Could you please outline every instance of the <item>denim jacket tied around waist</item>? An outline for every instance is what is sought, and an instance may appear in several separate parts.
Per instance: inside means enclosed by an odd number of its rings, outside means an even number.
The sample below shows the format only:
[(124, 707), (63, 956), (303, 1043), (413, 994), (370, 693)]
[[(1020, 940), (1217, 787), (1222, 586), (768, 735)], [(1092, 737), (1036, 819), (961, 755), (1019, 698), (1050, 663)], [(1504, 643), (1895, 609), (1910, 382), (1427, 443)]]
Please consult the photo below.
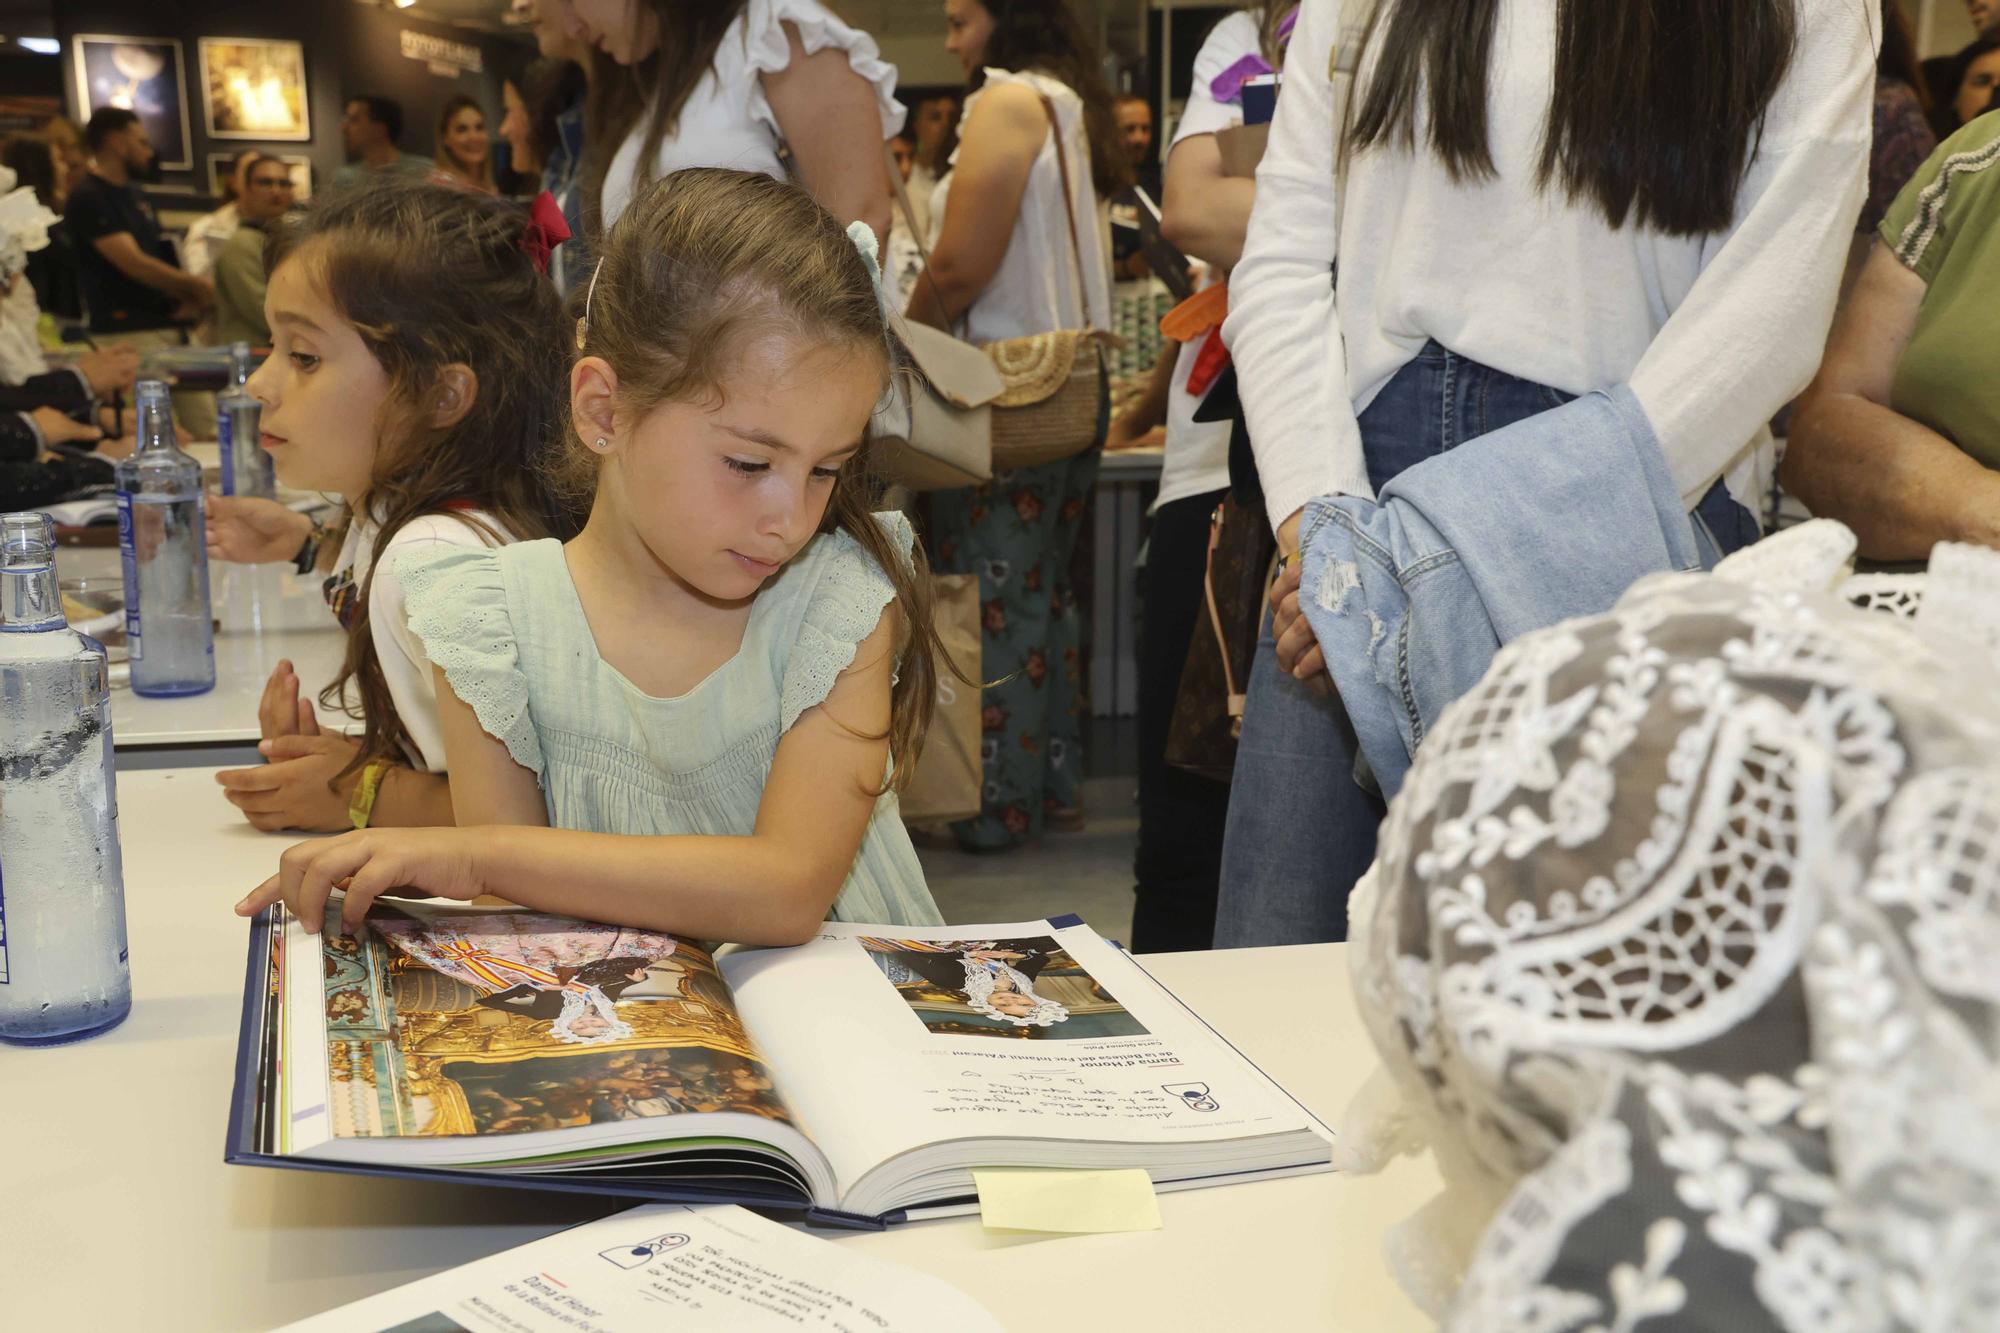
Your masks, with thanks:
[(1607, 612), (1629, 585), (1647, 573), (1712, 568), (1720, 553), (1686, 511), (1652, 428), (1632, 392), (1621, 385), (1608, 392), (1592, 392), (1411, 466), (1383, 488), (1377, 501), (1335, 494), (1308, 503), (1302, 520), (1300, 601), (1357, 735), (1363, 755), (1386, 799), (1397, 792), (1417, 747), (1443, 710), (1482, 678), (1498, 648), (1520, 635), (1574, 617)]

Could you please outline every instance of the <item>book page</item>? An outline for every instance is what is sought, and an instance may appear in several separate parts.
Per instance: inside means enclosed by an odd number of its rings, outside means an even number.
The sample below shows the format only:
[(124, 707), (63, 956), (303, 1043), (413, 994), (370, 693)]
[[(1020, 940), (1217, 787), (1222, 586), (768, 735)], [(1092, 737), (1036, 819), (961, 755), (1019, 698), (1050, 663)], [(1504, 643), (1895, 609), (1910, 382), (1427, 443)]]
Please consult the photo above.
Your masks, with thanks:
[(434, 1333), (631, 1333), (812, 1328), (838, 1333), (1000, 1333), (1001, 1325), (971, 1299), (942, 1281), (783, 1227), (734, 1206), (697, 1207), (657, 1206), (626, 1211), (289, 1326), (292, 1333)]
[(828, 923), (815, 941), (794, 949), (739, 952), (720, 960), (747, 1025), (783, 1076), (789, 1102), (831, 1162), (843, 1195), (863, 1173), (899, 1153), (954, 1139), (999, 1137), (1128, 1144), (1211, 1142), (1320, 1128), (1316, 1121), (1119, 950), (1082, 925), (1059, 928), (1045, 922), (919, 929)]
[(288, 1076), (295, 1150), (344, 1160), (475, 1165), (699, 1135), (754, 1137), (809, 1161), (816, 1155), (799, 1133), (708, 952), (671, 936), (522, 911), (454, 908), (426, 902), (377, 903), (361, 936), (308, 936), (291, 921), (287, 1000), (295, 1054)]

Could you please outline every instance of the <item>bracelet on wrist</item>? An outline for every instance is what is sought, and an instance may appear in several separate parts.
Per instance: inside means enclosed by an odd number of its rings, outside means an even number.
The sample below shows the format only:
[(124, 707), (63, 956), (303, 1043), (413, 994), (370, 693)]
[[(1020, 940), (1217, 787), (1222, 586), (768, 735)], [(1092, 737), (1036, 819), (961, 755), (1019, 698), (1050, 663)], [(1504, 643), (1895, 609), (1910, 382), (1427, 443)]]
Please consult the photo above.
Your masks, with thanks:
[(390, 759), (378, 758), (367, 763), (362, 770), (358, 782), (350, 799), (349, 818), (356, 831), (369, 827), (374, 806), (379, 796), (383, 780), (388, 770), (394, 766)]

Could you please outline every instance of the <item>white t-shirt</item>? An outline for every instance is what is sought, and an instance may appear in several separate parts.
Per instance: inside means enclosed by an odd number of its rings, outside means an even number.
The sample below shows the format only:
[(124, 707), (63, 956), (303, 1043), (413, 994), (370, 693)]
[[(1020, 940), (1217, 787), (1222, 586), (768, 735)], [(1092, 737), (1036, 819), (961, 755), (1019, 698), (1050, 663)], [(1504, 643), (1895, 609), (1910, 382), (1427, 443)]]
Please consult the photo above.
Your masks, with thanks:
[[(367, 607), (370, 627), (385, 682), (414, 749), (405, 756), (423, 772), (444, 772), (447, 766), (432, 668), (421, 641), (408, 626), (403, 585), (394, 572), (397, 553), (414, 546), (437, 545), (483, 548), (513, 540), (504, 527), (481, 510), (463, 514), (425, 515), (405, 523), (388, 542), (384, 563), (369, 592)], [(336, 561), (334, 573), (352, 567), (355, 588), (366, 585), (379, 526), (357, 517), (350, 525)], [(477, 523), (488, 524), (503, 537), (498, 543)]]
[(242, 224), (237, 204), (228, 203), (218, 210), (198, 218), (188, 226), (182, 246), (182, 261), (184, 270), (193, 276), (206, 276), (211, 273), (223, 249)]
[(1429, 339), (1491, 368), (1572, 394), (1629, 384), (1654, 428), (1684, 499), (1697, 500), (1720, 475), (1751, 506), (1770, 462), (1768, 419), (1808, 381), (1819, 361), (1867, 174), (1875, 64), (1874, 7), (1847, 0), (1800, 0), (1793, 62), (1769, 107), (1727, 232), (1682, 238), (1629, 224), (1613, 229), (1593, 204), (1535, 186), (1553, 71), (1557, 0), (1501, 0), (1488, 90), (1492, 178), (1458, 183), (1431, 151), (1373, 148), (1350, 161), (1345, 201), (1335, 200), (1336, 94), (1327, 68), (1336, 40), (1352, 41), (1342, 13), (1359, 0), (1305, 0), (1287, 56), (1285, 85), (1257, 180), (1257, 198), (1242, 259), (1234, 272), (1226, 327), (1273, 525), (1321, 494), (1371, 495), (1356, 416)]
[[(906, 112), (895, 99), (896, 69), (883, 61), (872, 37), (843, 23), (817, 0), (751, 0), (722, 37), (711, 66), (682, 107), (676, 127), (662, 138), (648, 184), (683, 168), (722, 167), (767, 174), (782, 181), (788, 174), (780, 155), (783, 134), (761, 84), (761, 75), (786, 70), (792, 55), (784, 24), (793, 26), (808, 56), (832, 46), (844, 51), (852, 68), (875, 87), (884, 141), (902, 128)], [(601, 218), (608, 229), (633, 198), (650, 112), (643, 113), (609, 164), (602, 191)]]
[[(1228, 486), (1228, 453), (1231, 430), (1230, 422), (1195, 422), (1194, 415), (1202, 400), (1188, 393), (1186, 386), (1206, 336), (1180, 347), (1167, 402), (1165, 454), (1155, 507), (1188, 497), (1222, 490)], [(1213, 79), (1245, 56), (1261, 54), (1259, 24), (1250, 12), (1237, 12), (1221, 20), (1207, 37), (1193, 64), (1193, 86), (1169, 149), (1192, 137), (1212, 134), (1242, 122), (1241, 106), (1216, 101), (1210, 92)]]
[[(1050, 98), (1068, 162), (1076, 241), (1079, 248), (1084, 287), (1078, 291), (1078, 261), (1072, 257), (1071, 223), (1064, 218), (1065, 198), (1053, 131), (1035, 158), (1001, 265), (965, 315), (964, 337), (977, 344), (1066, 329), (1111, 327), (1108, 240), (1091, 173), (1091, 158), (1081, 99), (1063, 83), (1045, 74), (987, 68), (981, 89), (966, 98), (960, 133), (985, 90), (1006, 83), (1022, 84)], [(953, 176), (948, 171), (933, 195), (929, 244), (933, 252), (948, 210)]]

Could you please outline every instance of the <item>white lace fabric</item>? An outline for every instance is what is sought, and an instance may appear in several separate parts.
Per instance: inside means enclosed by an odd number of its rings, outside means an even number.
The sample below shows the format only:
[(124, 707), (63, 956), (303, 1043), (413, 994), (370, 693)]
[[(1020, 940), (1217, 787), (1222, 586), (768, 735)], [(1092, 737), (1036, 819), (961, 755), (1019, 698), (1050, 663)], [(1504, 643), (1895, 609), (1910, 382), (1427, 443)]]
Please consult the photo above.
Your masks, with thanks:
[(1453, 1330), (1618, 1333), (1628, 1330), (1967, 1330), (2000, 1328), (2000, 667), (2000, 552), (1942, 547), (1921, 585), (1841, 580), (1854, 546), (1843, 528), (1817, 521), (1755, 547), (1708, 575), (1666, 575), (1641, 582), (1608, 615), (1567, 623), (1509, 644), (1479, 687), (1444, 713), (1383, 824), (1380, 856), (1351, 902), (1350, 954), (1360, 1008), (1386, 1065), (1350, 1111), (1342, 1151), (1350, 1170), (1426, 1146), (1437, 1154), (1448, 1193), (1389, 1237), (1389, 1259), (1415, 1299)]

